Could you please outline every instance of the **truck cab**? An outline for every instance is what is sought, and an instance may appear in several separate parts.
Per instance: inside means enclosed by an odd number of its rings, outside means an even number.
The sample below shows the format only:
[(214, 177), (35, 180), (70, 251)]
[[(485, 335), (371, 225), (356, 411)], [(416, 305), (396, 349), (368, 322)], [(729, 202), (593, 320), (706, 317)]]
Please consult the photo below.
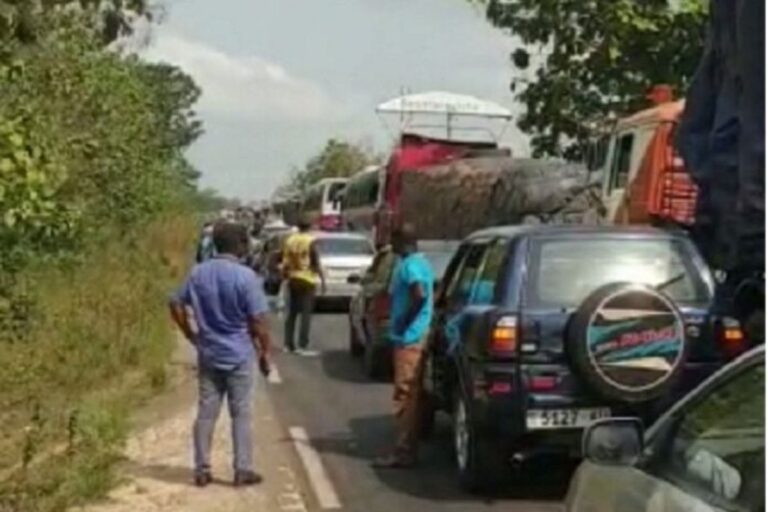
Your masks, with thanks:
[(610, 224), (647, 224), (661, 226), (669, 225), (686, 227), (693, 224), (697, 190), (674, 147), (675, 132), (684, 107), (684, 101), (671, 101), (671, 95), (662, 90), (650, 96), (656, 99), (655, 105), (618, 121), (609, 133), (593, 145), (589, 164), (592, 169), (602, 171), (602, 196), (605, 209), (605, 220)]

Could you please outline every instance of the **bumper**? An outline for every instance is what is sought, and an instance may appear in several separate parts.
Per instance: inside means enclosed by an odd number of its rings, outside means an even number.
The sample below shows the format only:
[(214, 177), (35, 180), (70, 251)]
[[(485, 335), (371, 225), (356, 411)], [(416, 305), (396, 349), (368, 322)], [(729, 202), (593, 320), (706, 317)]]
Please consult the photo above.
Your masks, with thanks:
[[(521, 369), (509, 364), (483, 365), (472, 371), (476, 375), (473, 390), (474, 405), (472, 415), (475, 424), (483, 436), (494, 437), (514, 450), (539, 453), (564, 453), (581, 456), (581, 436), (584, 429), (579, 427), (548, 430), (529, 430), (526, 423), (527, 411), (533, 409), (610, 408), (613, 416), (639, 416), (647, 426), (653, 423), (661, 414), (721, 367), (721, 363), (689, 363), (676, 387), (661, 399), (642, 404), (617, 403), (603, 400), (582, 386), (567, 366), (549, 365), (535, 368), (525, 367)], [(531, 392), (523, 386), (524, 377), (533, 373), (560, 374), (562, 388), (551, 392)]]
[(317, 299), (351, 299), (357, 295), (360, 291), (359, 285), (350, 284), (345, 281), (329, 281), (326, 282), (326, 288), (325, 293), (321, 293), (318, 289)]

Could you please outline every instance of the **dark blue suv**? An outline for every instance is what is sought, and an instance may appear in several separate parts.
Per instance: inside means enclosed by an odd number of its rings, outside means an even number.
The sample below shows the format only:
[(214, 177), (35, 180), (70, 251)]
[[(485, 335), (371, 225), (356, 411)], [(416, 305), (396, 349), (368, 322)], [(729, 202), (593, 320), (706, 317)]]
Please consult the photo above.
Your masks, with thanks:
[(437, 409), (452, 414), (457, 467), (462, 485), (473, 490), (496, 485), (510, 462), (546, 452), (580, 455), (580, 430), (593, 421), (607, 416), (632, 414), (650, 421), (679, 397), (722, 366), (725, 352), (733, 353), (733, 346), (743, 342), (738, 325), (727, 324), (723, 331), (710, 313), (714, 288), (712, 276), (691, 242), (681, 233), (634, 227), (515, 226), (487, 229), (471, 235), (460, 246), (449, 265), (436, 304), (425, 365), (423, 429), (428, 432)]

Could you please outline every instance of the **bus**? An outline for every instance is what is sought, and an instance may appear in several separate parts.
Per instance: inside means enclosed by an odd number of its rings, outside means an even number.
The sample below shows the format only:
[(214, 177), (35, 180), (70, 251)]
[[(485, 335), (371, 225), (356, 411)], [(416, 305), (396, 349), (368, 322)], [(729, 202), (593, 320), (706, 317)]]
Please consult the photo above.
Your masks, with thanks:
[(348, 181), (346, 178), (327, 178), (319, 181), (311, 186), (304, 195), (301, 210), (302, 214), (309, 216), (313, 228), (321, 230), (331, 231), (340, 229), (342, 225), (341, 218), (341, 199), (342, 193), (346, 186)]
[(375, 213), (381, 202), (383, 190), (384, 168), (380, 166), (370, 166), (351, 177), (344, 191), (342, 199), (342, 223), (346, 230), (372, 233), (375, 221)]

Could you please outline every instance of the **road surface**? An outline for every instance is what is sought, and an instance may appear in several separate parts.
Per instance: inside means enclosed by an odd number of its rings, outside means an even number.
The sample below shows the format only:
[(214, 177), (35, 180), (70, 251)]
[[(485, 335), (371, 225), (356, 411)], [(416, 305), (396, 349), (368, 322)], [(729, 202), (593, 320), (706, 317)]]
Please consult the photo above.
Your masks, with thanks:
[[(313, 326), (313, 344), (322, 354), (313, 360), (282, 353), (275, 357), (279, 375), (270, 386), (270, 395), (279, 419), (286, 430), (305, 434), (316, 460), (308, 472), (316, 492), (326, 493), (326, 508), (365, 512), (422, 512), (432, 510), (472, 512), (488, 511), (525, 512), (560, 511), (562, 497), (567, 487), (569, 472), (567, 466), (556, 461), (542, 462), (525, 482), (491, 497), (478, 497), (460, 491), (453, 471), (450, 428), (445, 420), (439, 423), (434, 436), (423, 448), (420, 467), (412, 470), (375, 470), (370, 467), (370, 460), (385, 450), (392, 436), (391, 403), (391, 386), (385, 383), (371, 383), (363, 376), (358, 362), (352, 359), (347, 350), (348, 330), (346, 316), (337, 314), (316, 316)], [(281, 319), (277, 315), (272, 321), (276, 344), (282, 348)]]

